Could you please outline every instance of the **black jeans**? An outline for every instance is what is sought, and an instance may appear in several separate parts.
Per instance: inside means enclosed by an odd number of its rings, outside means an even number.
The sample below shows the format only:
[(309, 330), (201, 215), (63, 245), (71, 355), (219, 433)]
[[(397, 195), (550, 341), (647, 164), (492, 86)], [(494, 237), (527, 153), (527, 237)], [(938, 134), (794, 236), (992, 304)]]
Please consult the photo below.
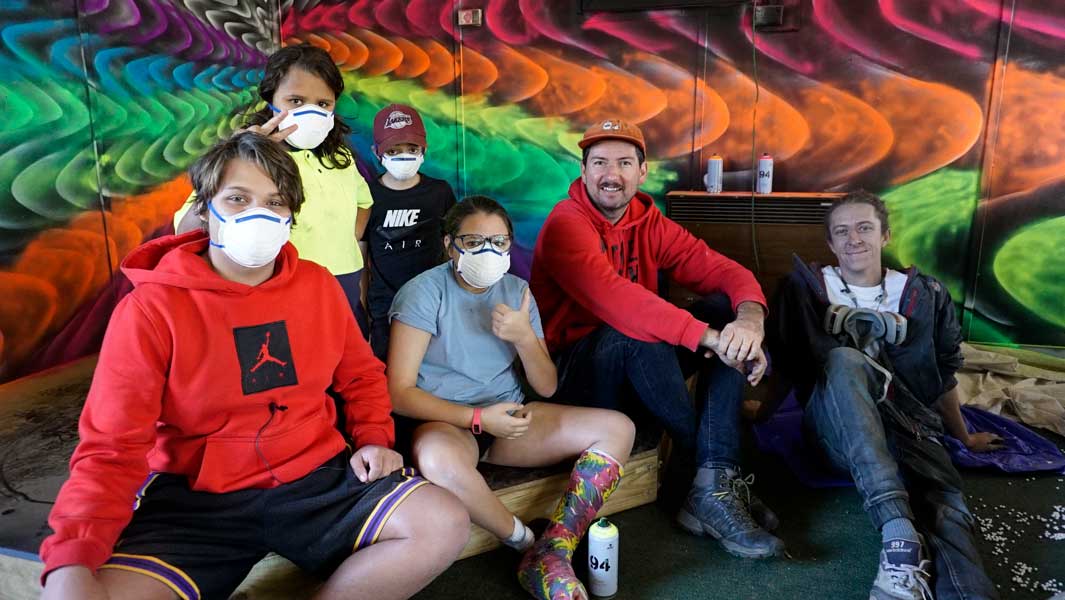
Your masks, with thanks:
[(390, 334), (390, 322), (387, 312), (379, 317), (370, 316), (370, 329), (369, 341), (374, 355), (380, 360), (387, 363)]
[(347, 298), (350, 307), (355, 317), (357, 324), (364, 339), (368, 339), (369, 329), (369, 325), (367, 315), (361, 301), (361, 279), (362, 269), (356, 272), (342, 275), (337, 275), (336, 278), (340, 284)]
[[(680, 447), (694, 454), (698, 465), (737, 469), (739, 459), (739, 415), (746, 381), (744, 376), (715, 357), (708, 359), (701, 354), (660, 342), (643, 342), (627, 336), (610, 326), (604, 325), (555, 357), (559, 372), (559, 393), (555, 396), (565, 402), (587, 406), (623, 410), (625, 400), (631, 392)], [(716, 295), (701, 300), (691, 307), (692, 315), (718, 329), (735, 319), (727, 297)], [(693, 373), (698, 373), (697, 401), (693, 404), (684, 380)]]

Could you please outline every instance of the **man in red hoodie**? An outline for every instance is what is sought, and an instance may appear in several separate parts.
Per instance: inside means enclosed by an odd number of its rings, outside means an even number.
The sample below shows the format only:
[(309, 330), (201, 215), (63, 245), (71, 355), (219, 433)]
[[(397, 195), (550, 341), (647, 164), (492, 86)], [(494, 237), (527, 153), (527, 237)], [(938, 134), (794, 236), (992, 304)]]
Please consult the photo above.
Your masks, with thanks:
[[(693, 486), (677, 519), (689, 532), (716, 537), (728, 552), (753, 559), (781, 554), (783, 543), (765, 530), (775, 527), (778, 519), (747, 488), (739, 466), (739, 413), (745, 381), (756, 386), (765, 371), (766, 361), (762, 346), (766, 300), (751, 271), (712, 250), (658, 210), (650, 196), (637, 190), (647, 177), (646, 146), (640, 129), (616, 118), (591, 125), (578, 144), (583, 151), (581, 177), (570, 184), (569, 197), (559, 202), (545, 221), (535, 247), (530, 284), (543, 313), (546, 341), (558, 365), (560, 394), (604, 408), (621, 408), (624, 392), (631, 387), (637, 399), (687, 452), (693, 453), (698, 467)], [(658, 273), (667, 272), (678, 284), (708, 297), (684, 311), (658, 296)], [(693, 407), (685, 382), (686, 375), (699, 371), (698, 404)]]
[[(360, 334), (341, 287), (322, 266), (299, 259), (287, 236), (304, 198), (296, 164), (277, 143), (255, 133), (242, 133), (214, 147), (190, 169), (203, 229), (150, 242), (129, 255), (122, 268), (136, 288), (115, 307), (79, 426), (80, 442), (71, 460), (71, 472), (48, 519), (55, 533), (42, 542), (44, 599), (116, 598), (169, 599), (227, 598), (257, 562), (271, 550), (328, 579), (318, 593), (321, 598), (407, 598), (453, 562), (468, 536), (468, 517), (456, 498), (403, 468), (401, 456), (391, 449), (394, 434), (384, 369)], [(341, 396), (353, 455), (336, 425), (337, 411), (328, 389)]]

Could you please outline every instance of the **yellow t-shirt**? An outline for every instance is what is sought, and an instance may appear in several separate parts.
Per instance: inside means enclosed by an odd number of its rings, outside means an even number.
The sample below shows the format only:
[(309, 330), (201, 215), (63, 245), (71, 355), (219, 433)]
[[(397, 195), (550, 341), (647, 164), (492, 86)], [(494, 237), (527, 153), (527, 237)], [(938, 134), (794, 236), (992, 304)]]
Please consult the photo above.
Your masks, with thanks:
[[(303, 184), (305, 199), (290, 235), (290, 240), (296, 248), (301, 258), (315, 262), (326, 268), (334, 275), (343, 275), (361, 270), (365, 264), (357, 243), (355, 228), (357, 209), (369, 209), (373, 202), (369, 187), (357, 169), (353, 158), (350, 167), (343, 169), (331, 169), (324, 167), (309, 149), (289, 153), (297, 164)], [(175, 229), (190, 208), (195, 197), (194, 191), (174, 216)]]

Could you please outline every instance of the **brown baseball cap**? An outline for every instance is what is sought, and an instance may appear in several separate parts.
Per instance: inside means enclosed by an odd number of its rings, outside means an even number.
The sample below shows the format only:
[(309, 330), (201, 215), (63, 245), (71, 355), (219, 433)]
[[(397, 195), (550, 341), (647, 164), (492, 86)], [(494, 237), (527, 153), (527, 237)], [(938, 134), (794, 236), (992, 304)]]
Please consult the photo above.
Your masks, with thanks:
[(615, 139), (630, 142), (637, 146), (646, 155), (646, 147), (643, 135), (640, 129), (636, 126), (620, 119), (608, 119), (595, 123), (586, 130), (583, 137), (578, 143), (579, 148), (584, 149), (600, 141)]
[(422, 120), (418, 112), (410, 106), (399, 104), (390, 104), (377, 113), (374, 119), (373, 132), (374, 142), (380, 151), (384, 151), (396, 144), (407, 143), (416, 144), (424, 148), (426, 147), (426, 131)]

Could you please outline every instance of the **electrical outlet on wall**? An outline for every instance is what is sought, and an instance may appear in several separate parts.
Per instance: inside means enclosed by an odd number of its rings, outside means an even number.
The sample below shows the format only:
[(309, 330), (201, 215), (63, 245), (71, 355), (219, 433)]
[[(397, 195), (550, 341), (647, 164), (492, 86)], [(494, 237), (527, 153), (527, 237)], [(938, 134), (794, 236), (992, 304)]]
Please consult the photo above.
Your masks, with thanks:
[(784, 6), (781, 4), (770, 4), (768, 5), (758, 5), (754, 6), (753, 19), (754, 26), (761, 29), (768, 27), (783, 25), (784, 19)]
[(458, 11), (457, 20), (459, 26), (481, 27), (483, 16), (482, 13), (482, 9), (478, 8), (472, 9), (461, 9)]
[(801, 0), (755, 0), (752, 9), (752, 21), (755, 28), (758, 32), (777, 32), (798, 31), (800, 27), (802, 8)]

